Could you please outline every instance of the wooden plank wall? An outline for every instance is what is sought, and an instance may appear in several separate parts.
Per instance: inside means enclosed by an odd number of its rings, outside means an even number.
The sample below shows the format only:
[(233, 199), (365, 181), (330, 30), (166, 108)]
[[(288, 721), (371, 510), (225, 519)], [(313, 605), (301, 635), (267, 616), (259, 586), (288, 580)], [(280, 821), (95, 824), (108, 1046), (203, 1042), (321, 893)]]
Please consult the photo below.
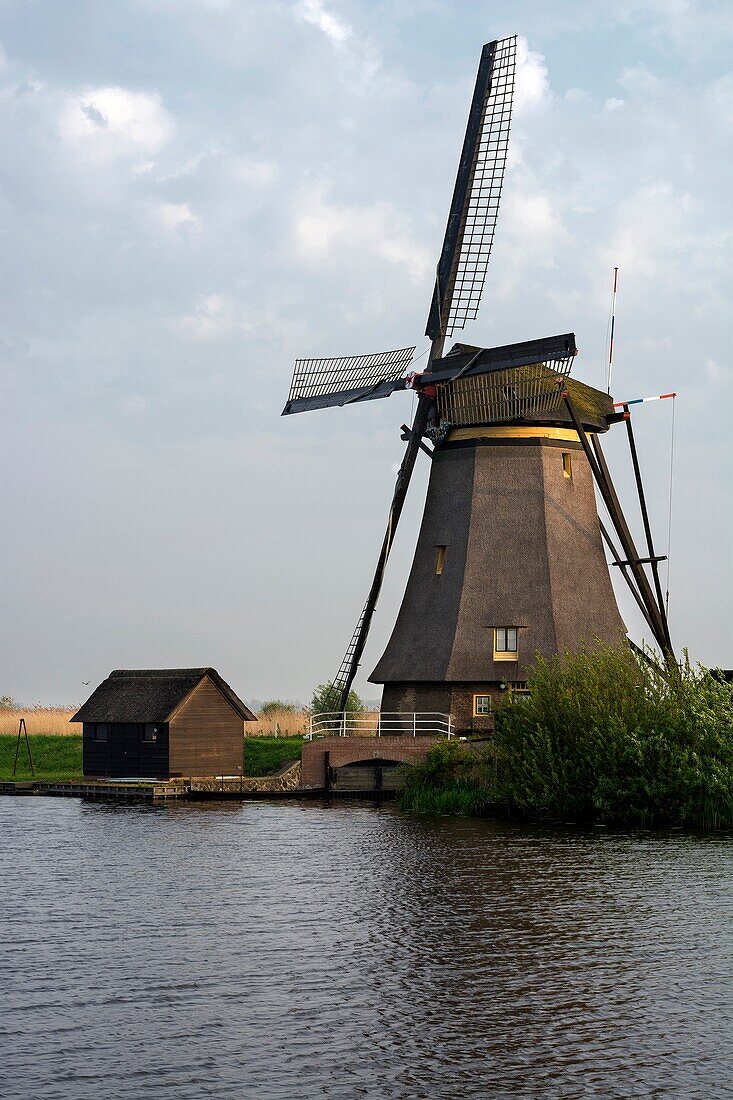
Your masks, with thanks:
[(169, 722), (169, 767), (171, 776), (190, 776), (237, 775), (243, 763), (243, 721), (207, 676), (201, 682)]

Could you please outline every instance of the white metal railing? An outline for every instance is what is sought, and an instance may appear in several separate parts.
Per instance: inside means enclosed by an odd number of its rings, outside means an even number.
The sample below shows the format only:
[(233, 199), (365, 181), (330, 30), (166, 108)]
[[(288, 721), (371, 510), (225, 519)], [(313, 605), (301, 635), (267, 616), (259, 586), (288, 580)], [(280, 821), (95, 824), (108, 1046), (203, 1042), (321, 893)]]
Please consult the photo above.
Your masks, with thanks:
[(331, 736), (443, 736), (449, 739), (453, 738), (452, 715), (436, 712), (357, 712), (340, 711), (311, 715), (309, 722), (308, 738)]

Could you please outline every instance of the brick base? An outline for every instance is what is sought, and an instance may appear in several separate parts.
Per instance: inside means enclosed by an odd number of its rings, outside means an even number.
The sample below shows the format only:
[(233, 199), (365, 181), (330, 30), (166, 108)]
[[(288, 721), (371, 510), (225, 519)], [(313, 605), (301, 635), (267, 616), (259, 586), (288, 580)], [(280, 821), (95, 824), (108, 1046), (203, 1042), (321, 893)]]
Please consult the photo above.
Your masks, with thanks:
[(402, 763), (424, 758), (431, 747), (442, 739), (437, 737), (333, 737), (318, 739), (303, 745), (301, 768), (301, 788), (323, 788), (327, 786), (326, 767), (337, 768), (358, 762), (377, 759)]

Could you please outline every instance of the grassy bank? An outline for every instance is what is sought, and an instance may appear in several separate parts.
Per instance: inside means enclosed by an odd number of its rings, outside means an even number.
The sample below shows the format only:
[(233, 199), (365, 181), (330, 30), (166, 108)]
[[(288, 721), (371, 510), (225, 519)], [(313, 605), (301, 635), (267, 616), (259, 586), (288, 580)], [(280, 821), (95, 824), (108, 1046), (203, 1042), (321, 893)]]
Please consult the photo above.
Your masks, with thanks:
[(303, 741), (302, 737), (287, 737), (269, 738), (261, 736), (247, 737), (244, 743), (244, 774), (251, 776), (262, 776), (271, 774), (278, 770), (286, 761), (300, 758)]
[[(16, 776), (12, 774), (16, 748), (16, 735), (0, 735), (0, 781), (14, 780), (21, 781), (34, 779), (43, 782), (80, 778), (82, 774), (82, 739), (80, 735), (61, 736), (29, 735), (35, 771), (35, 777), (30, 772), (25, 742), (22, 738)], [(301, 737), (283, 738), (270, 738), (259, 736), (252, 739), (246, 738), (244, 744), (244, 766), (246, 775), (259, 776), (271, 774), (279, 769), (287, 760), (299, 759), (303, 742)]]
[(0, 780), (4, 781), (11, 780), (22, 781), (34, 779), (45, 782), (74, 779), (82, 776), (82, 738), (78, 734), (70, 736), (44, 735), (33, 735), (29, 736), (35, 772), (33, 777), (29, 766), (25, 740), (21, 738), (21, 744), (16, 775), (13, 776), (13, 763), (15, 758), (17, 735), (1, 734), (0, 739)]
[(721, 683), (704, 670), (686, 666), (677, 674), (652, 669), (625, 651), (603, 649), (590, 654), (538, 662), (529, 681), (530, 696), (499, 708), (493, 741), (477, 747), (458, 743), (438, 746), (423, 763), (409, 768), (402, 802), (407, 809), (440, 812), (481, 813), (493, 805), (503, 804), (516, 814), (539, 821), (569, 821), (662, 826), (733, 827), (733, 685)]

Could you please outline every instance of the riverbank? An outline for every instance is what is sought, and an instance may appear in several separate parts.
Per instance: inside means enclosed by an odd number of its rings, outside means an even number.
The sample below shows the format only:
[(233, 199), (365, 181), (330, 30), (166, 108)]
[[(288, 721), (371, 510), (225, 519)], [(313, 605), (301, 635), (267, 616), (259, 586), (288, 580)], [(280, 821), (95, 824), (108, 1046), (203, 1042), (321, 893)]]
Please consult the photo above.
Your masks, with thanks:
[[(75, 781), (84, 782), (82, 758), (82, 737), (78, 734), (61, 736), (36, 734), (28, 736), (34, 768), (30, 768), (25, 738), (21, 738), (16, 775), (12, 775), (17, 743), (17, 735), (0, 735), (0, 783), (9, 781), (50, 783)], [(243, 739), (244, 777), (268, 777), (276, 773), (287, 761), (299, 761), (303, 742), (303, 737), (278, 738), (257, 737)]]

